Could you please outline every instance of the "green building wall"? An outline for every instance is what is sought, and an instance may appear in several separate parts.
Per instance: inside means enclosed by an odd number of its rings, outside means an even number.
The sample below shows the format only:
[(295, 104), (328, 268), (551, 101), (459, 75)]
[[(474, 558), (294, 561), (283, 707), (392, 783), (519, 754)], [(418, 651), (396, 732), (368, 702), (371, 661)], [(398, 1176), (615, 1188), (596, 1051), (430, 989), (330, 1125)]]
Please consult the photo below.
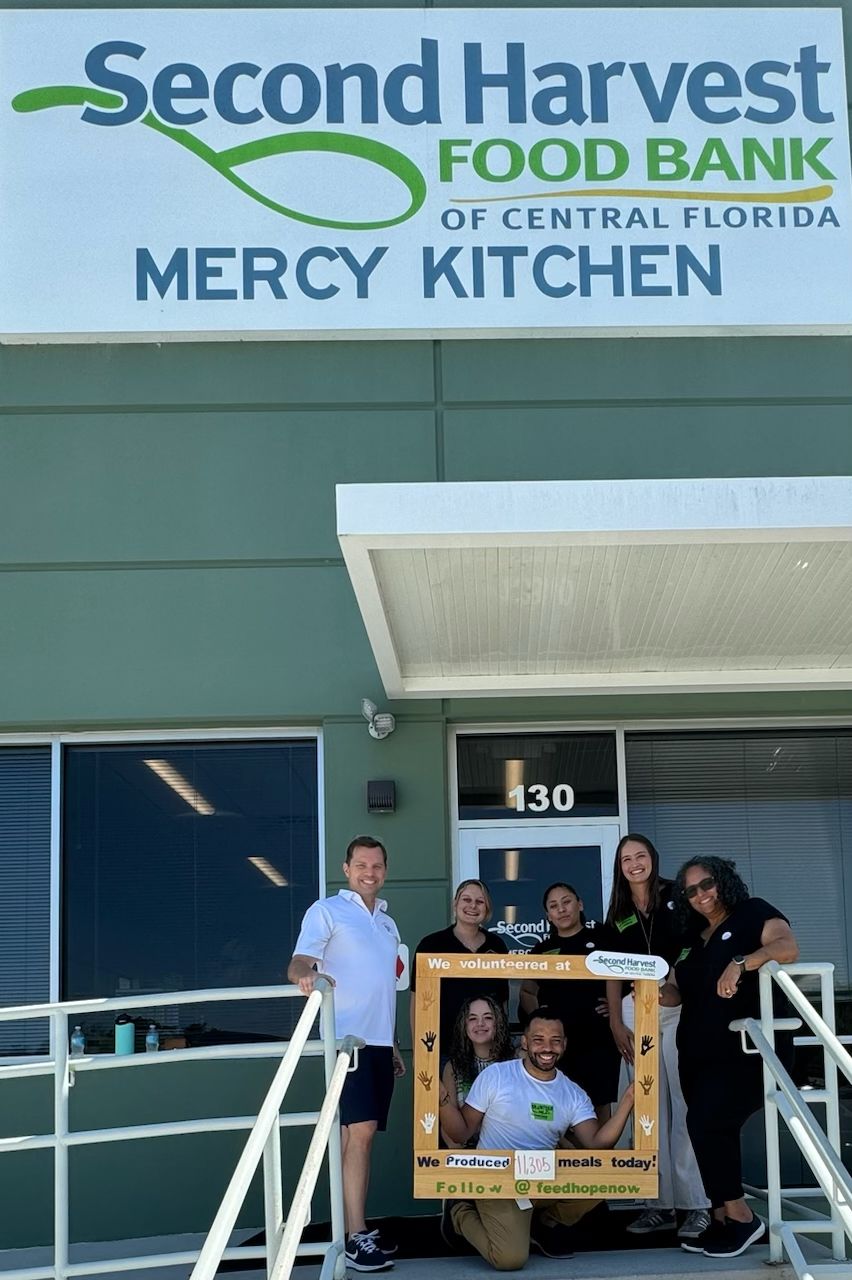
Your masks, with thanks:
[[(340, 886), (342, 853), (353, 832), (372, 827), (390, 848), (388, 898), (408, 944), (447, 921), (451, 874), (445, 730), (450, 723), (753, 715), (795, 716), (852, 713), (852, 693), (747, 694), (453, 700), (394, 703), (399, 729), (384, 743), (370, 740), (358, 710), (361, 696), (387, 705), (335, 537), (335, 482), (852, 473), (852, 344), (846, 339), (574, 341), (33, 347), (0, 348), (0, 732), (311, 725), (323, 731), (327, 873), (330, 890)], [(242, 1142), (237, 1135), (124, 1143), (73, 1153), (72, 1227), (75, 1240), (204, 1230), (211, 1220)], [(74, 1100), (74, 1124), (81, 1127), (252, 1112), (273, 1069), (267, 1063), (169, 1066), (168, 1117), (161, 1089), (135, 1072), (83, 1077)], [(0, 1248), (50, 1241), (51, 1157), (45, 1152), (0, 1155)], [(411, 1201), (408, 1081), (397, 1090), (389, 1134), (379, 1141), (371, 1203), (374, 1214), (430, 1211), (433, 1205)], [(51, 1125), (50, 1083), (11, 1081), (0, 1090), (0, 1133), (39, 1132)], [(396, 778), (398, 813), (367, 819), (363, 785), (375, 776)], [(293, 1105), (314, 1105), (318, 1072), (312, 1063)], [(288, 1170), (298, 1169), (304, 1136), (285, 1134)], [(241, 1217), (246, 1226), (263, 1221), (258, 1192)], [(407, 997), (401, 997), (400, 1028), (408, 1049)]]
[[(389, 845), (389, 904), (408, 945), (447, 921), (451, 878), (446, 741), (452, 723), (688, 717), (850, 715), (852, 692), (431, 700), (393, 704), (399, 728), (387, 742), (371, 741), (358, 711), (362, 696), (387, 704), (335, 537), (334, 484), (352, 482), (852, 474), (852, 340), (843, 338), (736, 338), (680, 339), (166, 344), (0, 347), (0, 733), (310, 725), (323, 730), (328, 890), (340, 887), (342, 853), (353, 832), (372, 828)], [(72, 1155), (72, 1230), (78, 1240), (204, 1230), (211, 1221), (242, 1139), (215, 1135), (112, 1145)], [(269, 1064), (169, 1066), (167, 1094), (142, 1072), (92, 1074), (75, 1087), (73, 1122), (81, 1127), (253, 1111), (273, 1070)], [(49, 1242), (52, 1228), (51, 1157), (38, 1153), (0, 1154), (0, 1249)], [(428, 1212), (435, 1206), (411, 1200), (409, 1088), (406, 1080), (396, 1093), (389, 1134), (379, 1140), (370, 1205), (372, 1214)], [(0, 1089), (0, 1134), (44, 1131), (51, 1123), (50, 1082), (10, 1081)], [(396, 814), (367, 819), (363, 784), (375, 776), (397, 779)], [(313, 1105), (318, 1074), (313, 1063), (293, 1105)], [(299, 1165), (303, 1137), (284, 1134), (289, 1173)], [(263, 1220), (259, 1196), (254, 1194), (241, 1221), (256, 1226)], [(400, 1000), (401, 1039), (408, 1050), (407, 995)]]

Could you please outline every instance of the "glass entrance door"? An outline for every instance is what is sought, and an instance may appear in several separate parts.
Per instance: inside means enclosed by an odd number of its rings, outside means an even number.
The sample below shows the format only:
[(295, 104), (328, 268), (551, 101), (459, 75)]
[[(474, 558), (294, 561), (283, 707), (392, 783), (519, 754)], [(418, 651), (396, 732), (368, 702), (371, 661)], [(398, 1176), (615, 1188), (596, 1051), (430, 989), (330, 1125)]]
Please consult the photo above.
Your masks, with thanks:
[(494, 913), (488, 928), (502, 935), (510, 951), (525, 951), (550, 933), (542, 903), (542, 895), (549, 884), (561, 880), (575, 887), (583, 901), (587, 920), (600, 921), (605, 914), (610, 894), (614, 854), (620, 833), (618, 822), (548, 826), (540, 822), (522, 826), (516, 821), (506, 825), (460, 829), (459, 834), (459, 879), (480, 878), (488, 885), (494, 902)]

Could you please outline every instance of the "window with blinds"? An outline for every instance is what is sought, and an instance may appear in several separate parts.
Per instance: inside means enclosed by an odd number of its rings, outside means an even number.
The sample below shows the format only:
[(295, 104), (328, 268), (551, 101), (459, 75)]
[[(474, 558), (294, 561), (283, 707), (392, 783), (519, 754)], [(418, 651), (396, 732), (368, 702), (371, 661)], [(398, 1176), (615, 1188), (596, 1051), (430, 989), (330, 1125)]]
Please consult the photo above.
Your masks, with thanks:
[[(64, 999), (132, 996), (184, 990), (282, 983), (304, 911), (319, 893), (317, 742), (311, 739), (285, 741), (166, 743), (66, 747), (63, 765), (63, 885), (62, 990)], [(290, 1000), (167, 1007), (155, 999), (136, 1021), (142, 1038), (147, 1020), (157, 1021), (163, 1032), (195, 1044), (287, 1037), (301, 1006)], [(112, 1014), (107, 1021), (94, 1016), (82, 1020), (90, 1047), (99, 1052), (112, 1047)]]
[[(4, 747), (0, 749), (0, 917), (0, 1005), (9, 1006), (45, 1002), (50, 999), (50, 798), (51, 764), (49, 747)], [(49, 1024), (45, 1019), (32, 1022), (0, 1023), (0, 1056), (48, 1052)]]
[(664, 873), (672, 876), (685, 859), (709, 853), (732, 857), (752, 892), (778, 907), (791, 920), (804, 960), (829, 960), (835, 964), (837, 988), (850, 988), (850, 942), (848, 922), (852, 913), (852, 732), (808, 730), (701, 733), (627, 734), (626, 741), (629, 829), (648, 835), (659, 849)]

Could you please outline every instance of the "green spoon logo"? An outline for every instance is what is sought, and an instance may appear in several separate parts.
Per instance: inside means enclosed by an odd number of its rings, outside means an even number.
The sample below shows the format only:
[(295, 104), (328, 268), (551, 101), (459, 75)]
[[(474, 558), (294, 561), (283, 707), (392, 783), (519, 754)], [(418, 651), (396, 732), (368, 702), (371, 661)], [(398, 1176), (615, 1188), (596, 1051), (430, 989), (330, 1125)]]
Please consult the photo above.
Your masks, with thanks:
[[(397, 225), (414, 216), (424, 204), (427, 191), (425, 179), (419, 168), (405, 155), (387, 144), (353, 134), (311, 131), (273, 135), (217, 152), (186, 130), (165, 125), (149, 111), (141, 119), (140, 123), (158, 132), (197, 156), (223, 177), (256, 202), (285, 217), (314, 226), (346, 230), (376, 230)], [(345, 221), (319, 217), (289, 207), (263, 194), (235, 172), (240, 166), (269, 157), (298, 152), (327, 153), (345, 155), (364, 160), (385, 170), (400, 180), (408, 192), (410, 203), (404, 212), (394, 217), (372, 221)], [(26, 113), (58, 107), (91, 105), (107, 109), (122, 107), (122, 99), (117, 95), (93, 87), (69, 86), (49, 86), (21, 92), (11, 101), (15, 112)]]

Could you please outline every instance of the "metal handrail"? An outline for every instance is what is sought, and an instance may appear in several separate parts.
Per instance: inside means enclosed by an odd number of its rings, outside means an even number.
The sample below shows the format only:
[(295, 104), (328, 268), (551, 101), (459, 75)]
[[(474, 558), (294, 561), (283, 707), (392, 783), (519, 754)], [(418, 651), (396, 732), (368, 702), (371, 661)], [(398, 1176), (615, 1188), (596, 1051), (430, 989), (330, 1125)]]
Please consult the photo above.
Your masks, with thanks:
[[(844, 1166), (841, 1154), (838, 1069), (852, 1082), (852, 1058), (836, 1035), (834, 1024), (833, 964), (826, 963), (799, 963), (782, 966), (772, 960), (760, 969), (760, 1019), (748, 1018), (731, 1022), (731, 1029), (742, 1033), (744, 1051), (761, 1053), (764, 1075), (770, 1262), (781, 1263), (785, 1251), (800, 1280), (848, 1280), (847, 1241), (852, 1242), (852, 1175)], [(825, 1090), (802, 1091), (797, 1088), (775, 1051), (775, 1032), (786, 1020), (773, 1018), (773, 982), (777, 985), (817, 1039), (824, 1056)], [(803, 1222), (784, 1218), (784, 1207), (796, 1210), (781, 1192), (778, 1120), (782, 1119), (811, 1169), (830, 1207), (827, 1215), (810, 1210)], [(797, 1239), (799, 1233), (830, 1233), (833, 1261), (807, 1261)], [(822, 1016), (793, 980), (795, 976), (819, 976)], [(809, 1106), (819, 1104), (826, 1105), (826, 1129), (820, 1128)], [(746, 1038), (756, 1047), (748, 1050)]]
[[(223, 988), (0, 1008), (0, 1022), (50, 1018), (53, 1055), (0, 1066), (0, 1080), (52, 1073), (54, 1078), (54, 1122), (52, 1134), (11, 1136), (0, 1140), (0, 1154), (53, 1147), (54, 1153), (54, 1266), (35, 1266), (3, 1272), (3, 1280), (69, 1280), (73, 1277), (199, 1262), (202, 1253), (217, 1254), (215, 1269), (223, 1259), (265, 1257), (270, 1277), (284, 1236), (280, 1128), (298, 1124), (322, 1126), (322, 1148), (311, 1176), (299, 1180), (308, 1190), (297, 1216), (290, 1215), (300, 1226), (287, 1237), (290, 1268), (295, 1257), (322, 1256), (324, 1280), (342, 1276), (344, 1239), (340, 1129), (334, 1122), (344, 1075), (361, 1042), (348, 1037), (338, 1062), (331, 983), (319, 978), (288, 1043), (217, 1046), (157, 1054), (71, 1058), (68, 1053), (69, 1019), (78, 1015), (153, 1006), (297, 997), (302, 994), (297, 986)], [(232, 1216), (230, 1201), (219, 1207), (209, 1238), (200, 1251), (71, 1262), (69, 1255), (69, 1148), (76, 1145), (249, 1128), (247, 1144), (230, 1185), (243, 1191)], [(272, 1056), (283, 1056), (258, 1117), (227, 1117), (71, 1132), (69, 1128), (69, 1094), (76, 1072), (106, 1068), (149, 1067), (190, 1060)], [(228, 1248), (228, 1238), (261, 1156), (263, 1160), (267, 1242), (265, 1248)], [(323, 1054), (327, 1095), (319, 1112), (278, 1113), (300, 1058)], [(325, 1147), (329, 1152), (332, 1241), (299, 1244)], [(322, 1008), (322, 1044), (308, 1044), (306, 1040)], [(253, 1161), (247, 1181), (243, 1176), (250, 1157)], [(316, 1132), (308, 1156), (317, 1150)]]
[[(325, 1150), (333, 1133), (340, 1134), (335, 1125), (338, 1115), (339, 1100), (351, 1059), (365, 1043), (362, 1039), (349, 1036), (344, 1038), (329, 1088), (319, 1116), (281, 1237), (278, 1252), (269, 1274), (269, 1280), (283, 1280), (290, 1276), (305, 1223), (305, 1212), (309, 1213), (311, 1198), (316, 1184)], [(327, 1253), (321, 1269), (320, 1280), (341, 1280), (345, 1270), (344, 1240), (335, 1238)]]
[[(821, 1045), (852, 1084), (852, 1058), (835, 1032), (835, 1028), (824, 1019), (800, 989), (793, 981), (793, 976), (800, 968), (812, 972), (818, 969), (821, 975), (827, 972), (833, 976), (834, 966), (830, 964), (798, 965), (787, 966), (783, 969), (775, 962), (770, 963), (776, 967), (767, 974), (767, 982), (772, 976), (789, 1001), (811, 1028)], [(833, 1019), (833, 997), (829, 1003)]]
[[(193, 1273), (195, 1280), (214, 1275), (220, 1257), (225, 1248), (263, 1152), (263, 1148), (275, 1123), (281, 1103), (291, 1082), (303, 1046), (309, 1034), (322, 1002), (325, 980), (320, 979), (307, 1001), (292, 1038), (288, 1049), (273, 1079), (209, 1232)], [(210, 1269), (208, 1260), (214, 1260)]]
[(219, 988), (161, 993), (129, 994), (116, 997), (90, 998), (73, 1001), (46, 1003), (0, 1008), (0, 1021), (14, 1021), (44, 1017), (59, 1013), (69, 1016), (76, 1014), (87, 1014), (113, 1010), (124, 1011), (134, 1008), (144, 1009), (166, 1005), (179, 1005), (239, 1000), (272, 999), (302, 994), (291, 985), (278, 984), (237, 988)]
[[(331, 1077), (298, 1185), (287, 1216), (285, 1229), (283, 1223), (283, 1201), (274, 1171), (280, 1168), (280, 1128), (277, 1122), (279, 1110), (293, 1076), (300, 1054), (321, 1004), (325, 999), (324, 1018), (333, 1017), (330, 982), (322, 977), (317, 979), (290, 1043), (290, 1047), (272, 1081), (191, 1275), (191, 1280), (212, 1280), (219, 1266), (238, 1215), (262, 1157), (267, 1172), (273, 1171), (272, 1188), (267, 1185), (267, 1210), (266, 1217), (268, 1274), (271, 1280), (279, 1280), (291, 1270), (301, 1235), (309, 1219), (310, 1199), (337, 1112), (340, 1095), (352, 1055), (364, 1042), (351, 1037), (345, 1038)], [(333, 1225), (331, 1246), (326, 1250), (322, 1274), (326, 1276), (328, 1267), (341, 1277), (343, 1270), (336, 1265), (343, 1254), (342, 1229), (338, 1238)], [(285, 1272), (282, 1260), (285, 1244), (289, 1263)]]

